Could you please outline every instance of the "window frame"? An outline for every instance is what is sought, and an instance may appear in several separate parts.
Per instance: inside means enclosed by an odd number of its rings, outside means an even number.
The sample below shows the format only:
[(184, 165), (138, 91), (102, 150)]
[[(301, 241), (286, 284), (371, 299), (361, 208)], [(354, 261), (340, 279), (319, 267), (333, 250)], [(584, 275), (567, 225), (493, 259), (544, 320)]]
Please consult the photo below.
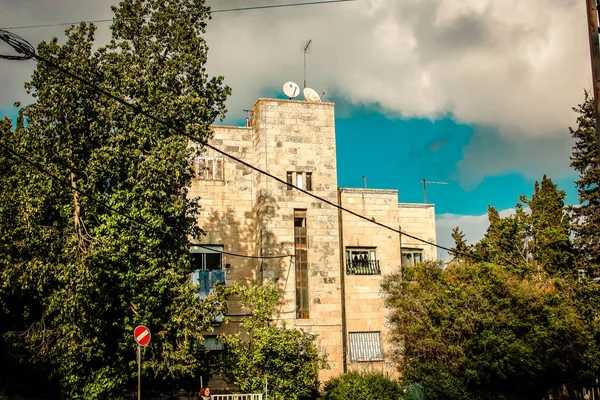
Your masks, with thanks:
[[(401, 266), (404, 267), (412, 267), (419, 263), (423, 262), (424, 260), (424, 249), (416, 248), (404, 248), (404, 246), (401, 250)], [(405, 254), (410, 254), (411, 258), (410, 263), (405, 263)], [(414, 261), (415, 257), (414, 258), (415, 253), (420, 255), (420, 260), (421, 261), (417, 262)]]
[(291, 185), (307, 191), (313, 191), (313, 185), (312, 178), (313, 173), (305, 171), (286, 171), (286, 182), (288, 183), (287, 190), (291, 190), (293, 189)]
[[(356, 246), (347, 246), (345, 250), (346, 264), (346, 275), (381, 275), (381, 271), (378, 258), (377, 257), (377, 246), (364, 246), (360, 247)], [(364, 254), (366, 252), (368, 265), (360, 265), (361, 258), (355, 264), (354, 257), (358, 254)]]
[[(202, 245), (202, 248), (198, 245), (191, 245), (190, 250), (192, 261), (192, 271), (187, 275), (191, 283), (202, 286), (200, 282), (200, 271), (208, 271), (208, 292), (201, 290), (196, 294), (203, 299), (209, 294), (213, 292), (216, 281), (213, 281), (213, 271), (222, 271), (224, 282), (218, 281), (224, 285), (227, 283), (226, 268), (224, 268), (224, 259), (223, 255), (224, 249), (224, 245)], [(218, 268), (208, 268), (206, 254), (219, 254)], [(201, 268), (194, 268), (194, 254), (202, 254), (201, 262), (200, 264)]]
[(195, 175), (196, 179), (208, 181), (221, 181), (221, 182), (225, 180), (225, 158), (216, 156), (200, 155), (196, 157), (195, 168)]
[[(381, 331), (356, 331), (354, 332), (348, 332), (348, 340), (350, 356), (350, 362), (353, 363), (376, 362), (384, 362), (384, 357), (383, 344)], [(358, 345), (362, 348), (357, 348)], [(372, 346), (372, 349), (367, 347)]]
[(309, 297), (308, 266), (308, 240), (307, 217), (307, 209), (294, 209), (294, 237), (295, 259), (295, 281), (296, 303), (296, 319), (309, 319), (310, 312)]

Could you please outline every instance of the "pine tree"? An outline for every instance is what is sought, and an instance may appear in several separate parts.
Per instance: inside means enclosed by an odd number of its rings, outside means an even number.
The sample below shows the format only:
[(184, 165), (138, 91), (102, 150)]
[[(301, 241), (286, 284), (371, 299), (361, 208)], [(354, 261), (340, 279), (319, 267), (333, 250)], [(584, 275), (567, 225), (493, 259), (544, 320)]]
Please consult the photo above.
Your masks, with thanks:
[(598, 144), (596, 139), (594, 101), (586, 90), (584, 102), (573, 109), (578, 114), (576, 129), (569, 128), (571, 135), (575, 140), (574, 149), (571, 158), (571, 166), (579, 173), (579, 177), (575, 181), (578, 192), (579, 202), (578, 206), (571, 208), (573, 219), (572, 229), (575, 235), (575, 246), (577, 250), (580, 267), (587, 269), (589, 273), (598, 273), (600, 268), (600, 168), (598, 156)]
[(465, 239), (465, 235), (461, 229), (458, 226), (453, 229), (451, 236), (455, 242), (455, 246), (451, 249), (452, 251), (453, 259), (456, 261), (463, 261), (470, 258), (469, 255), (469, 248)]
[[(137, 324), (146, 324), (152, 332), (152, 343), (144, 349), (143, 388), (174, 390), (190, 381), (195, 389), (203, 358), (202, 334), (226, 305), (219, 294), (200, 302), (187, 277), (191, 270), (187, 240), (198, 236), (196, 202), (186, 195), (193, 171), (189, 162), (192, 152), (187, 139), (40, 61), (27, 87), (36, 101), (22, 110), (26, 122), (10, 133), (3, 122), (0, 141), (18, 151), (73, 187), (93, 195), (123, 215), (117, 214), (84, 195), (78, 194), (8, 153), (0, 150), (0, 282), (0, 304), (7, 306), (0, 329), (7, 352), (1, 355), (14, 363), (43, 371), (60, 389), (63, 398), (123, 398), (125, 390), (135, 388), (135, 343), (131, 332)], [(206, 74), (207, 45), (203, 37), (209, 12), (203, 0), (123, 0), (114, 10), (111, 43), (94, 51), (94, 27), (85, 23), (67, 30), (67, 42), (61, 46), (56, 39), (39, 44), (37, 53), (204, 141), (210, 137), (210, 124), (225, 113), (224, 101), (231, 90), (223, 85), (223, 78), (209, 78)], [(0, 377), (10, 382), (13, 375)]]
[(575, 270), (574, 263), (574, 254), (570, 237), (570, 222), (569, 217), (565, 211), (565, 202), (566, 192), (558, 189), (551, 179), (544, 175), (541, 182), (536, 181), (534, 185), (534, 192), (530, 200), (521, 195), (521, 202), (530, 208), (528, 232), (529, 236), (528, 245), (528, 250), (534, 262), (551, 275), (562, 274), (568, 274), (574, 277)]

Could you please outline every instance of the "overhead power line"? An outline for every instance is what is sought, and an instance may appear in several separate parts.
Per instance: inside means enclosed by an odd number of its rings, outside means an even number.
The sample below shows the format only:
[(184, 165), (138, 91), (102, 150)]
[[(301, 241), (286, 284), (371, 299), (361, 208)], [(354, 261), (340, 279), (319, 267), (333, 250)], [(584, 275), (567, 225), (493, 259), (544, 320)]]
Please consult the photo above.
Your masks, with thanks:
[[(293, 3), (276, 4), (259, 6), (253, 6), (210, 10), (209, 13), (214, 14), (221, 13), (271, 9), (320, 5), (336, 3), (353, 2), (359, 0), (324, 0), (322, 1), (316, 1)], [(113, 22), (112, 18), (108, 19), (101, 19), (82, 21), (63, 22), (46, 24), (26, 25), (0, 28), (6, 30), (14, 30), (64, 26), (78, 25), (81, 23), (104, 23)], [(186, 12), (188, 13), (181, 13), (171, 14), (167, 16), (195, 15), (200, 13)], [(126, 20), (147, 19), (151, 17), (128, 17), (122, 19)]]
[[(79, 76), (64, 68), (47, 58), (39, 55), (34, 52), (29, 54), (30, 57), (43, 62), (72, 78), (79, 81), (110, 98), (157, 123), (177, 133), (218, 153), (282, 184), (292, 188), (333, 207), (383, 228), (418, 241), (452, 253), (456, 253), (452, 249), (439, 245), (435, 243), (418, 237), (376, 221), (368, 217), (346, 208), (306, 190), (289, 183), (278, 177), (216, 147), (199, 138), (192, 135), (164, 120), (143, 110), (141, 106), (137, 106), (120, 97), (115, 95), (91, 82), (84, 78)], [(16, 51), (22, 51), (23, 46), (20, 46)], [(20, 38), (21, 41), (27, 43), (24, 39)], [(1, 35), (2, 31), (0, 29), (0, 39), (2, 39)]]

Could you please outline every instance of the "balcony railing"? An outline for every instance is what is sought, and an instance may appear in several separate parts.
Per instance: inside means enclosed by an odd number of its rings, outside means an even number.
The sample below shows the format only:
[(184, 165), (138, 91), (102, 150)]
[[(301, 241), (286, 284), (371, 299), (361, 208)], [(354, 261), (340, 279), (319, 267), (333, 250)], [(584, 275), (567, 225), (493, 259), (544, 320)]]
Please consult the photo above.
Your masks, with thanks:
[(348, 275), (380, 275), (381, 273), (379, 262), (379, 260), (360, 260), (354, 261), (349, 259), (346, 264), (346, 270)]

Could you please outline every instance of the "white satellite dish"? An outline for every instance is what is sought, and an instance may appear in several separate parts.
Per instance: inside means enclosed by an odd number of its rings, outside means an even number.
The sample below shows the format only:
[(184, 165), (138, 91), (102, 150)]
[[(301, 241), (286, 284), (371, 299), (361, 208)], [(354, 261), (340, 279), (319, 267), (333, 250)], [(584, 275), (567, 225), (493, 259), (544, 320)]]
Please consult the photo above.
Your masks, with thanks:
[(321, 100), (319, 95), (316, 91), (311, 88), (306, 87), (303, 91), (304, 96), (307, 101), (312, 102), (320, 102), (320, 100)]
[(285, 94), (290, 100), (298, 96), (300, 92), (299, 87), (295, 82), (287, 81), (283, 86), (283, 91)]

